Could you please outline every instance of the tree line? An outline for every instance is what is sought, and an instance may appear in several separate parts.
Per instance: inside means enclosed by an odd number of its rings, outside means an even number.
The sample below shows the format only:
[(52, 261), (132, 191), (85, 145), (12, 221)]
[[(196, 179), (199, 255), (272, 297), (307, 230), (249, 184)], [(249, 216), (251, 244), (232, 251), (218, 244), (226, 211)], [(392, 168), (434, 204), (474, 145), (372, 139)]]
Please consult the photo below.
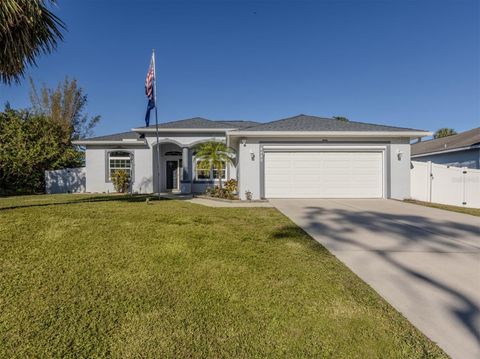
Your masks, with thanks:
[(14, 109), (7, 103), (0, 115), (0, 195), (35, 193), (40, 193), (44, 191), (44, 176), (45, 170), (53, 170), (65, 168), (82, 166), (84, 161), (84, 152), (72, 145), (72, 141), (90, 136), (94, 127), (100, 121), (100, 116), (90, 116), (84, 112), (87, 104), (87, 96), (75, 80), (66, 79), (52, 89), (43, 84), (39, 91), (31, 79), (31, 107), (24, 109)]

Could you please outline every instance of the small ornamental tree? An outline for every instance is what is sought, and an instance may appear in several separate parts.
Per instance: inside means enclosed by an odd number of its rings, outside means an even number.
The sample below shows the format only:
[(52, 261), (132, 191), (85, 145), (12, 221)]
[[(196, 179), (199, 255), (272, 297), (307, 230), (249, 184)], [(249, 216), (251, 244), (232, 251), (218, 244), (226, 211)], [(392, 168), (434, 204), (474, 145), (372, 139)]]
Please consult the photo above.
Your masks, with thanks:
[(127, 193), (130, 185), (130, 177), (129, 173), (125, 170), (121, 169), (122, 170), (117, 170), (113, 172), (111, 178), (115, 191), (119, 193)]
[(215, 169), (218, 173), (219, 187), (222, 188), (222, 173), (225, 168), (229, 163), (234, 164), (234, 150), (222, 142), (211, 141), (204, 143), (200, 144), (197, 148), (196, 158), (198, 159), (197, 165), (199, 169), (211, 171)]

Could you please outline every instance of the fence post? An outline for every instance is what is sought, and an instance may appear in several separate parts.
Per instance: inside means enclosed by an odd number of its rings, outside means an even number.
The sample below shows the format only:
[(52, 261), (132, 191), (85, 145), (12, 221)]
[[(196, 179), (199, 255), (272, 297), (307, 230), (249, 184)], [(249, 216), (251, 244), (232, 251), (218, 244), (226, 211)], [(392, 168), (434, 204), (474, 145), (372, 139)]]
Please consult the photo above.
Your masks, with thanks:
[(432, 166), (432, 162), (428, 160), (427, 165), (428, 176), (427, 183), (428, 201), (428, 202), (432, 202), (432, 189), (433, 183), (432, 185), (433, 179)]
[(467, 203), (466, 198), (466, 181), (467, 167), (463, 167), (462, 170), (462, 205), (464, 205), (464, 207)]

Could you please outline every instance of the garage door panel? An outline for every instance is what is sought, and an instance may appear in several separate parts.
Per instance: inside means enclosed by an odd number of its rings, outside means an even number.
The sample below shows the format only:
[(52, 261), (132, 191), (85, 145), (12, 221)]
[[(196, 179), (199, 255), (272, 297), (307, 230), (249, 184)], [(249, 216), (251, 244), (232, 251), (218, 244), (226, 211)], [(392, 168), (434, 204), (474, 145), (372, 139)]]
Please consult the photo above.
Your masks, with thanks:
[(264, 161), (265, 197), (270, 198), (381, 198), (383, 194), (383, 152), (343, 152), (266, 152)]

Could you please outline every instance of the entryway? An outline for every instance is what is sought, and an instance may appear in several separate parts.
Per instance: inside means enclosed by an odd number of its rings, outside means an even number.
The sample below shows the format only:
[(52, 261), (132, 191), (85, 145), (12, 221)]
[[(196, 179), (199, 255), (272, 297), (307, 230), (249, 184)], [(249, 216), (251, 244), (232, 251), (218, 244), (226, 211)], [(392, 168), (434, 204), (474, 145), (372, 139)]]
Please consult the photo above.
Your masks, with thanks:
[(180, 188), (180, 170), (182, 166), (182, 161), (183, 160), (180, 159), (176, 160), (167, 160), (166, 163), (166, 187), (167, 191), (172, 191), (179, 190)]

